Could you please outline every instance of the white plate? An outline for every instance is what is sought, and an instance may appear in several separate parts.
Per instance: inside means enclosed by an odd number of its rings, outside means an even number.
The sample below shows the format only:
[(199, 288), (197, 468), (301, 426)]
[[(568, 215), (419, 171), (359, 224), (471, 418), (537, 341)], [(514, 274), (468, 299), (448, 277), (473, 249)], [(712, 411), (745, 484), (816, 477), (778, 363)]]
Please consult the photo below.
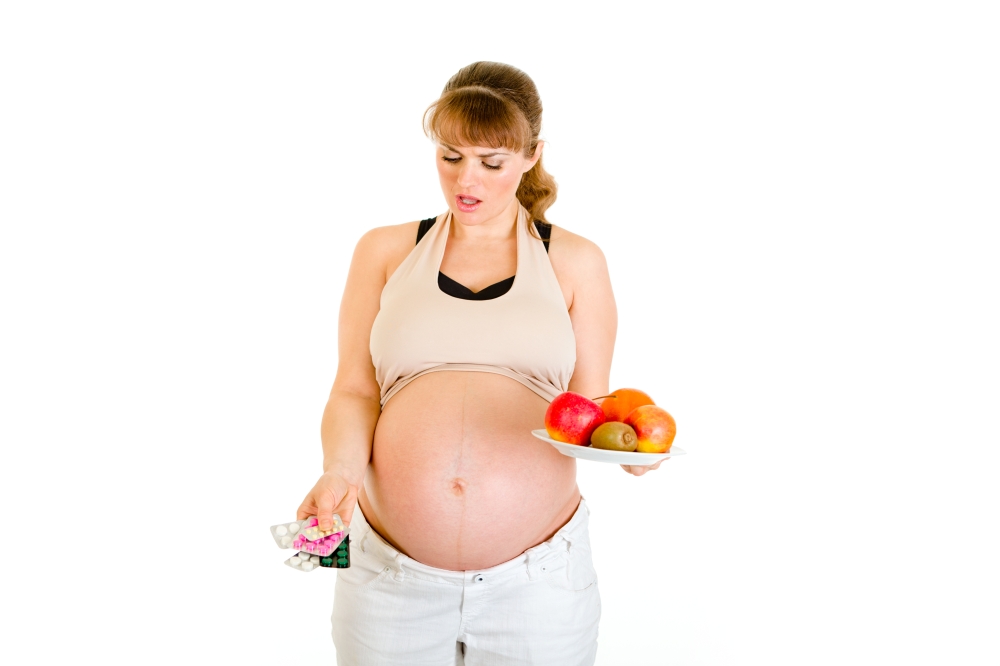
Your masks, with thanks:
[(673, 445), (667, 453), (645, 453), (596, 449), (590, 446), (573, 445), (557, 441), (549, 437), (545, 428), (531, 431), (534, 436), (550, 444), (564, 455), (576, 458), (608, 463), (634, 465), (651, 465), (661, 460), (686, 453), (683, 449)]

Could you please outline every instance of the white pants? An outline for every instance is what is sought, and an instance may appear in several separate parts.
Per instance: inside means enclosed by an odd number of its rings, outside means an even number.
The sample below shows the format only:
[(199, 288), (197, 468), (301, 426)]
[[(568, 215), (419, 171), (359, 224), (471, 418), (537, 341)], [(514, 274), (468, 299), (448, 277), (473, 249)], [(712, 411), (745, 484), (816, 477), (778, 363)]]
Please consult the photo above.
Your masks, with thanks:
[(351, 568), (338, 570), (331, 630), (340, 666), (393, 665), (420, 666), (503, 666), (514, 665), (575, 666), (591, 665), (595, 662), (601, 605), (591, 554), (588, 529), (589, 511), (582, 500), (572, 519), (549, 540), (500, 565), (480, 571), (449, 571), (424, 565), (397, 551), (369, 527), (358, 507), (350, 528)]

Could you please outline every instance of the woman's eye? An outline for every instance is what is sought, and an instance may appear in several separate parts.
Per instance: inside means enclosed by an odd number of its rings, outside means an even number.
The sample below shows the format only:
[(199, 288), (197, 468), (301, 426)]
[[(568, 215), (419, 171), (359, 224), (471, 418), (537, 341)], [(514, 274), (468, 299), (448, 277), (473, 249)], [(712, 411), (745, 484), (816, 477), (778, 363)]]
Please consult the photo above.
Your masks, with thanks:
[(484, 162), (483, 165), (489, 169), (494, 170), (498, 170), (500, 169), (502, 165), (501, 164), (493, 165)]
[(460, 157), (451, 158), (447, 157), (442, 157), (443, 160), (449, 163), (456, 163), (462, 158)]

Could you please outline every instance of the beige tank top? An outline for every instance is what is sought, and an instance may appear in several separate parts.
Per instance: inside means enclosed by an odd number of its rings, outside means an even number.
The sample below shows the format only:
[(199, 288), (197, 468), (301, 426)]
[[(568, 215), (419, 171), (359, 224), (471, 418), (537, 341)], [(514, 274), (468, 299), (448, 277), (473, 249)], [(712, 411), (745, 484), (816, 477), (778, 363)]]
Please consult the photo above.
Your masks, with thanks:
[(371, 328), (370, 350), (380, 388), (382, 406), (410, 382), (427, 373), (439, 371), (466, 371), (495, 373), (514, 379), (548, 401), (567, 390), (576, 362), (575, 338), (565, 300), (542, 242), (528, 233), (528, 212), (520, 206), (517, 223), (517, 267), (513, 284), (508, 292), (495, 299), (476, 301), (457, 298), (440, 291), (438, 277), (452, 222), (451, 212), (441, 215), (388, 280), (381, 294), (380, 310)]

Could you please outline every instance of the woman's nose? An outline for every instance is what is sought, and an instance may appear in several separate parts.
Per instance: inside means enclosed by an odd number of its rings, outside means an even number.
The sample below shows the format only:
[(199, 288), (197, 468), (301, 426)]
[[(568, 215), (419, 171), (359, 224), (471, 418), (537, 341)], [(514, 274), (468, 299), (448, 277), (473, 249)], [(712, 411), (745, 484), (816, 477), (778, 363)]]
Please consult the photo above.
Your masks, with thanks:
[(477, 180), (473, 165), (467, 160), (463, 160), (464, 163), (460, 166), (457, 180), (457, 184), (462, 187), (468, 187), (477, 184)]

